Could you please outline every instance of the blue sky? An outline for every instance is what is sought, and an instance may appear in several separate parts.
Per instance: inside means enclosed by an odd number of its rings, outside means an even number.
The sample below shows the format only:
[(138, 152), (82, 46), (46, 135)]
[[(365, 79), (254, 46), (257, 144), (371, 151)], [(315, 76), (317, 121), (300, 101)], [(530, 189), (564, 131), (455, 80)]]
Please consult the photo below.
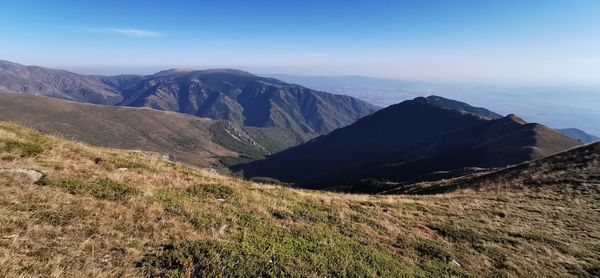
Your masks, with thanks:
[(439, 1), (333, 1), (321, 0), (285, 1), (57, 1), (0, 0), (0, 58), (20, 63), (72, 69), (77, 71), (99, 73), (150, 72), (169, 67), (231, 67), (263, 72), (317, 75), (361, 75), (427, 81), (485, 82), (489, 83), (595, 85), (600, 84), (600, 1), (569, 0)]

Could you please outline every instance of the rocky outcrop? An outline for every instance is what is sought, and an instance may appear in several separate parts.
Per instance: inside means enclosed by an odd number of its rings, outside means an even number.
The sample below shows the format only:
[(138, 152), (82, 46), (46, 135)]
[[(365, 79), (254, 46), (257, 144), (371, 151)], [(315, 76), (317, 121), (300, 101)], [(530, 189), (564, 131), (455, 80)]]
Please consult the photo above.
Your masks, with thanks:
[(42, 180), (42, 178), (46, 175), (42, 172), (34, 169), (22, 168), (0, 168), (0, 174), (5, 173), (13, 173), (24, 174), (30, 178), (35, 183), (36, 183)]

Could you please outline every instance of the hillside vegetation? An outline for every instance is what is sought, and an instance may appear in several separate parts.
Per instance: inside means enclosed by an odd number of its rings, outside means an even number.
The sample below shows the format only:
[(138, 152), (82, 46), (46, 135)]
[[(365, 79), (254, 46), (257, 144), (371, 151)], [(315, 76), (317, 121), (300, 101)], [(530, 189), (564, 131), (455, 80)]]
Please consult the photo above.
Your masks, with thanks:
[[(600, 194), (600, 142), (579, 147), (536, 160), (530, 161), (496, 170), (483, 170), (473, 174), (432, 182), (423, 182), (405, 185), (385, 192), (389, 194), (399, 193), (422, 194), (443, 193), (466, 188), (477, 188), (492, 186), (497, 188), (501, 186), (519, 188), (525, 186), (547, 186), (576, 185), (578, 190), (588, 191), (592, 194)], [(569, 190), (572, 186), (563, 186), (560, 190)], [(564, 194), (568, 196), (568, 192)]]
[(244, 127), (227, 121), (219, 121), (178, 113), (145, 108), (120, 107), (86, 104), (47, 97), (13, 93), (0, 89), (0, 121), (9, 121), (49, 133), (99, 146), (128, 149), (138, 149), (173, 156), (176, 160), (202, 167), (221, 167), (228, 164), (256, 159), (306, 141), (310, 138), (301, 136), (289, 129)]
[[(477, 190), (462, 189), (443, 195), (421, 196), (384, 196), (354, 195), (293, 189), (245, 181), (165, 161), (157, 154), (94, 147), (53, 137), (12, 124), (2, 123), (0, 127), (0, 168), (5, 170), (26, 168), (45, 172), (44, 178), (36, 182), (24, 174), (0, 170), (0, 277), (52, 276), (71, 277), (167, 276), (173, 277), (238, 276), (293, 276), (326, 277), (335, 276), (436, 277), (445, 276), (464, 277), (481, 276), (516, 277), (591, 277), (600, 275), (600, 217), (598, 192), (581, 188), (598, 188), (598, 176), (588, 176), (589, 181), (580, 183), (522, 184), (518, 186), (486, 185)], [(599, 167), (597, 157), (588, 157), (590, 170)]]

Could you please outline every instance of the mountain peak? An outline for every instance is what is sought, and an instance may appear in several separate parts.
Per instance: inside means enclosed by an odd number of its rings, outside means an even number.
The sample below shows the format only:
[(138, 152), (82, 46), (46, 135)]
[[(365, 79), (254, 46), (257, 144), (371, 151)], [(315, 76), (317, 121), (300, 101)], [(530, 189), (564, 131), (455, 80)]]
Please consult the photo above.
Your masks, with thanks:
[(402, 102), (383, 109), (350, 125), (306, 143), (270, 156), (266, 159), (237, 166), (247, 177), (264, 176), (310, 188), (321, 188), (333, 186), (340, 186), (347, 190), (376, 190), (368, 185), (363, 188), (359, 181), (367, 179), (396, 182), (407, 182), (436, 171), (453, 171), (467, 167), (501, 167), (541, 157), (576, 146), (578, 142), (564, 136), (540, 124), (530, 124), (513, 114), (494, 120), (464, 110), (474, 108), (469, 105), (441, 98), (443, 104), (462, 104), (456, 108), (437, 105), (440, 99), (423, 97)]
[(311, 137), (316, 134), (325, 134), (337, 128), (348, 125), (361, 118), (374, 112), (380, 108), (360, 100), (345, 96), (331, 94), (306, 88), (274, 79), (261, 77), (242, 70), (222, 68), (198, 70), (194, 69), (174, 68), (147, 75), (94, 76), (32, 66), (25, 66), (0, 60), (0, 86), (8, 90), (27, 94), (51, 96), (69, 100), (99, 104), (140, 107), (149, 107), (160, 110), (180, 112), (218, 120), (228, 120), (245, 126), (260, 127), (278, 127), (293, 130), (300, 138)]
[(169, 69), (160, 71), (152, 75), (169, 75), (181, 73), (186, 73), (194, 71), (193, 69), (183, 68), (172, 68), (174, 69)]
[(184, 68), (173, 68), (175, 69), (170, 69), (157, 72), (158, 73), (152, 74), (155, 76), (169, 76), (174, 75), (193, 74), (197, 74), (201, 75), (208, 74), (228, 74), (238, 76), (256, 76), (251, 73), (246, 71), (234, 69), (222, 68), (199, 70)]
[(512, 121), (518, 123), (522, 125), (527, 124), (527, 122), (521, 118), (517, 116), (514, 114), (510, 114), (505, 117), (504, 118), (504, 119)]
[(476, 115), (482, 117), (490, 119), (497, 119), (502, 118), (502, 115), (496, 113), (481, 107), (475, 107), (463, 102), (458, 101), (434, 95), (431, 95), (427, 97), (418, 97), (413, 100), (415, 101), (425, 103), (435, 106), (447, 109), (456, 110)]
[(585, 143), (589, 143), (593, 142), (600, 141), (600, 138), (596, 136), (589, 134), (582, 130), (575, 128), (564, 128), (562, 129), (557, 129), (557, 131), (564, 135), (568, 136), (581, 142)]

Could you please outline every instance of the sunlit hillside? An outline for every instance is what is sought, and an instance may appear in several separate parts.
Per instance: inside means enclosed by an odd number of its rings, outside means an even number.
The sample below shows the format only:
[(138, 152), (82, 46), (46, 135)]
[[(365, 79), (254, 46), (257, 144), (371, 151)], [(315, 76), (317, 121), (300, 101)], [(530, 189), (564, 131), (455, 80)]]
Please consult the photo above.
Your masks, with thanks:
[[(598, 175), (585, 175), (587, 179), (580, 182), (524, 183), (518, 180), (499, 180), (476, 189), (463, 189), (441, 195), (417, 196), (393, 195), (354, 195), (294, 189), (250, 182), (166, 161), (158, 154), (93, 147), (45, 135), (16, 125), (3, 123), (0, 128), (0, 277), (91, 277), (146, 276), (198, 277), (209, 276), (308, 276), (320, 277), (341, 276), (453, 276), (457, 277), (482, 276), (592, 277), (600, 275), (600, 223)], [(598, 155), (592, 154), (582, 171), (599, 173), (600, 165)], [(564, 180), (569, 180), (569, 172), (557, 167), (554, 171), (565, 173)], [(35, 175), (43, 172), (41, 180)]]

